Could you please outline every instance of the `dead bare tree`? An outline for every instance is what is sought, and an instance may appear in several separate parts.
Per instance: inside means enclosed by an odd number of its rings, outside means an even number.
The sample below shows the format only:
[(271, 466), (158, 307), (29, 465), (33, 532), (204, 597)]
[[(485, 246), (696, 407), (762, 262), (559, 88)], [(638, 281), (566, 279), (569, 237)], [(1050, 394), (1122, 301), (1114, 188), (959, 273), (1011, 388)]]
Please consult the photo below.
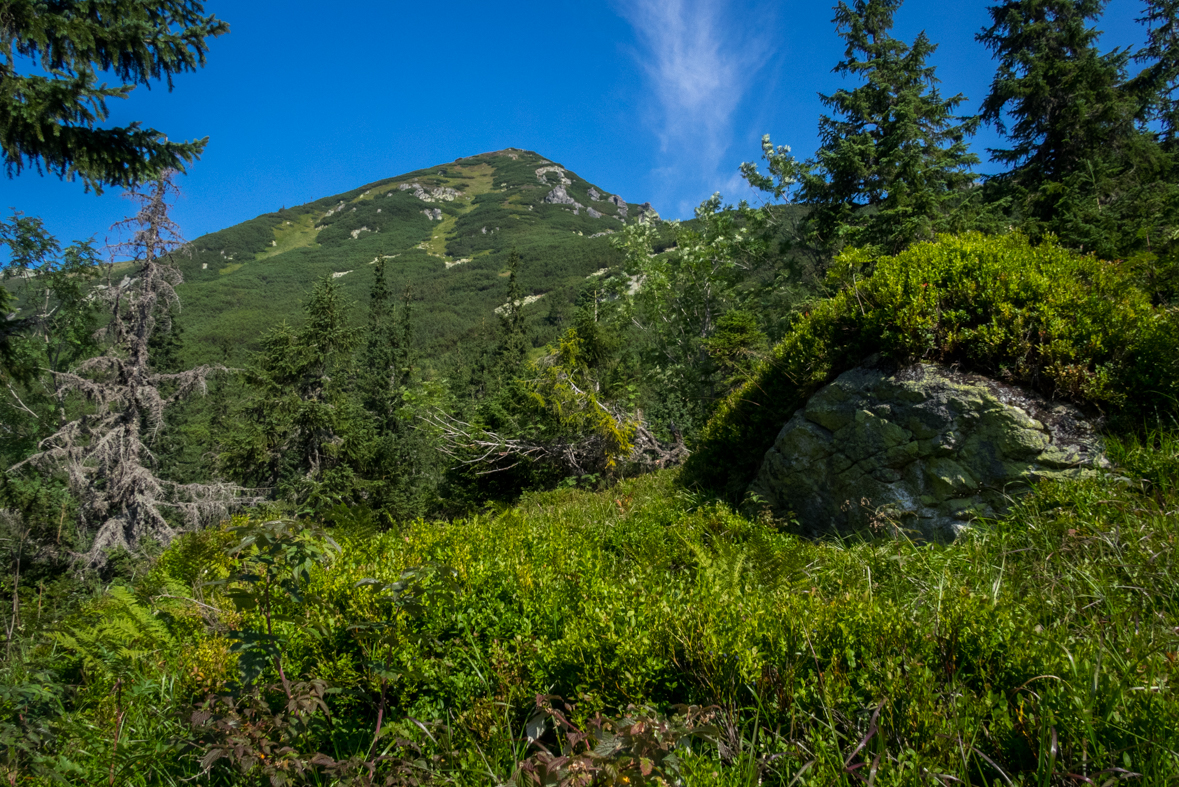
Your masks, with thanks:
[(79, 506), (84, 526), (95, 532), (85, 558), (90, 564), (103, 563), (107, 550), (120, 547), (133, 549), (148, 537), (167, 544), (182, 527), (194, 528), (227, 515), (234, 506), (245, 502), (242, 489), (226, 484), (180, 484), (162, 479), (155, 473), (155, 459), (149, 447), (152, 437), (162, 428), (166, 408), (196, 393), (204, 394), (208, 376), (226, 369), (207, 365), (177, 373), (159, 374), (151, 369), (148, 345), (154, 330), (168, 330), (171, 313), (180, 307), (175, 288), (183, 279), (171, 260), (171, 253), (183, 244), (177, 225), (168, 217), (169, 201), (178, 191), (170, 171), (142, 191), (134, 187), (126, 195), (140, 206), (137, 215), (115, 225), (127, 235), (126, 241), (114, 247), (114, 253), (137, 263), (137, 273), (97, 289), (95, 295), (109, 305), (112, 317), (104, 332), (108, 350), (65, 373), (54, 373), (60, 401), (77, 394), (86, 402), (82, 415), (63, 424), (58, 432), (41, 442), (38, 452), (13, 468), (28, 464), (50, 471), (64, 472)]

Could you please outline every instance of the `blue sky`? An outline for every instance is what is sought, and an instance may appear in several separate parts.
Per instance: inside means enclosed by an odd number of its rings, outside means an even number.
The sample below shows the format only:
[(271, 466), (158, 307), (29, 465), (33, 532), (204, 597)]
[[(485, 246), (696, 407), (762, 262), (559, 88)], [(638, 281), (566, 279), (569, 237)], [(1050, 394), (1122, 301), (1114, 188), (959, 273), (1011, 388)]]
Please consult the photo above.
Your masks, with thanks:
[[(736, 171), (742, 161), (758, 159), (763, 132), (805, 159), (817, 146), (818, 92), (831, 92), (843, 84), (830, 70), (842, 56), (829, 2), (726, 0), (632, 0), (612, 2), (360, 2), (329, 4), (300, 0), (206, 1), (206, 8), (231, 24), (231, 33), (212, 42), (207, 68), (177, 79), (175, 90), (138, 88), (129, 100), (112, 103), (112, 123), (140, 120), (176, 139), (211, 138), (204, 156), (180, 182), (184, 193), (172, 214), (190, 239), (264, 213), (348, 190), (365, 183), (472, 154), (512, 146), (534, 150), (632, 202), (651, 201), (665, 218), (689, 217), (694, 206), (717, 190), (732, 200), (746, 195)], [(940, 48), (933, 57), (944, 94), (965, 93), (964, 113), (976, 112), (993, 74), (993, 61), (973, 36), (988, 22), (986, 1), (907, 0), (893, 33), (909, 42), (923, 29)], [(0, 178), (0, 209), (41, 216), (63, 241), (94, 236), (99, 242), (130, 207), (115, 191), (98, 198), (73, 184), (27, 171), (13, 180)], [(1112, 0), (1101, 26), (1103, 47), (1137, 45), (1143, 38), (1139, 0)], [(1000, 142), (992, 130), (984, 130), (974, 142), (977, 153)]]

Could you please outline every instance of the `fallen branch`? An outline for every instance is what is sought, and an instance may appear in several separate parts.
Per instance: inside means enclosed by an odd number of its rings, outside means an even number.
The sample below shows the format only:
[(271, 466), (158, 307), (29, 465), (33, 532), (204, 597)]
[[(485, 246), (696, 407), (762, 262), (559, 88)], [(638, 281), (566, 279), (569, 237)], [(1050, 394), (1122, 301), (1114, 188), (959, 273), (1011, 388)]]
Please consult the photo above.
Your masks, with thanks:
[[(587, 475), (606, 471), (611, 463), (607, 452), (608, 441), (599, 434), (585, 434), (544, 442), (508, 437), (435, 410), (421, 417), (442, 436), (440, 450), (464, 466), (477, 468), (476, 475), (487, 475), (511, 470), (526, 461), (553, 466), (568, 475)], [(678, 430), (673, 427), (674, 442), (666, 444), (656, 438), (640, 415), (635, 421), (631, 450), (616, 463), (621, 467), (631, 471), (643, 472), (680, 465), (689, 454)], [(597, 405), (620, 423), (622, 418), (603, 404)]]

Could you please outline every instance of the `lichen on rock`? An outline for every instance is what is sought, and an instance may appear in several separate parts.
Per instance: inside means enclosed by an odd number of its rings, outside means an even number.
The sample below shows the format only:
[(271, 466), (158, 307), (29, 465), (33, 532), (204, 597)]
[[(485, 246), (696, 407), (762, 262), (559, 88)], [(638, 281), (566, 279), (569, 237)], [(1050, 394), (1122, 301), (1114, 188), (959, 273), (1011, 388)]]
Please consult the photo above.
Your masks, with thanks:
[(794, 516), (808, 535), (895, 527), (917, 538), (952, 541), (973, 519), (1003, 514), (1013, 498), (1040, 478), (1074, 478), (1094, 473), (1107, 466), (1094, 426), (1074, 407), (1048, 401), (1026, 390), (931, 363), (893, 369), (870, 364), (851, 370), (815, 394), (783, 427), (749, 491), (781, 516)]

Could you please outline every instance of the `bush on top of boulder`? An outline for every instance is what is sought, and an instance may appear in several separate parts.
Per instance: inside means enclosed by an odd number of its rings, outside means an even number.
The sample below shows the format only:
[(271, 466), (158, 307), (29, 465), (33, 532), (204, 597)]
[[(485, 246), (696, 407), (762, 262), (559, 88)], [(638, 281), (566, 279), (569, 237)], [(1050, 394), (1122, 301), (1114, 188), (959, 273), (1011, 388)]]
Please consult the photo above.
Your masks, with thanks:
[(686, 466), (685, 480), (740, 498), (784, 423), (823, 385), (875, 354), (902, 364), (920, 360), (935, 361), (1018, 385), (1104, 413), (1116, 425), (1133, 425), (1158, 414), (1175, 412), (1179, 401), (1179, 312), (1154, 307), (1124, 265), (1074, 253), (1050, 241), (1035, 246), (1023, 235), (988, 236), (974, 233), (918, 244), (896, 256), (879, 259), (870, 277), (856, 275), (874, 261), (858, 249), (841, 255), (835, 267), (845, 272), (843, 289), (799, 320), (748, 382), (728, 397), (706, 427), (700, 445)]

